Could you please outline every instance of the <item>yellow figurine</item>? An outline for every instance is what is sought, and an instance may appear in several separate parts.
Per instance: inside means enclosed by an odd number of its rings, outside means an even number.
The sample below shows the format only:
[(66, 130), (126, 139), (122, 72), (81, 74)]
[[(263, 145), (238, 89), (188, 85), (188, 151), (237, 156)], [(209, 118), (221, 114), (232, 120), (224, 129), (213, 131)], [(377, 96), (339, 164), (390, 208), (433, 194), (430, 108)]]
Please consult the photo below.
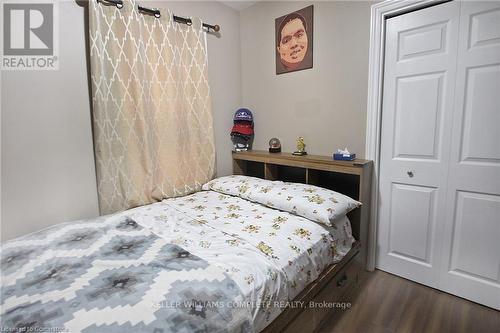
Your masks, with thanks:
[(297, 151), (293, 152), (293, 155), (298, 155), (300, 156), (307, 155), (307, 153), (305, 150), (306, 145), (303, 137), (298, 137), (297, 142)]

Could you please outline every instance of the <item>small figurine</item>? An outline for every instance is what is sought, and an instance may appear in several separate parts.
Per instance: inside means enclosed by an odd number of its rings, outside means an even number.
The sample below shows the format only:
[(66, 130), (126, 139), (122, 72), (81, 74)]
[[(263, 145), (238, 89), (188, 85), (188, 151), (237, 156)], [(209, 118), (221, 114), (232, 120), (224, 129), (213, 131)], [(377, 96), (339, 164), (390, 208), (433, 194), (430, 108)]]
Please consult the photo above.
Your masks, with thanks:
[(303, 137), (298, 137), (297, 142), (297, 151), (293, 152), (293, 155), (304, 156), (302, 155), (307, 155), (307, 153), (305, 150), (306, 145)]

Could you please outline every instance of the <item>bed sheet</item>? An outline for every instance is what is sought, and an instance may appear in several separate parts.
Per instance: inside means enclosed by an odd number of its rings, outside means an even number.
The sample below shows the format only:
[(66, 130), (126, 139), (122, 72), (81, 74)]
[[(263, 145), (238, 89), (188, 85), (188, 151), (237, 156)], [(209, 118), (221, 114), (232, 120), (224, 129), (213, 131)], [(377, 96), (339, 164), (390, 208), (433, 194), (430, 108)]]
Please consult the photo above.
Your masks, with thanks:
[(179, 245), (188, 251), (225, 271), (237, 284), (245, 297), (245, 303), (225, 306), (245, 306), (250, 308), (256, 332), (262, 330), (281, 313), (288, 301), (292, 300), (329, 265), (339, 261), (350, 249), (354, 240), (352, 236), (349, 220), (345, 217), (336, 220), (331, 228), (298, 216), (271, 208), (239, 198), (212, 191), (202, 191), (188, 196), (164, 200), (159, 203), (137, 208), (126, 212), (130, 218), (171, 243)]

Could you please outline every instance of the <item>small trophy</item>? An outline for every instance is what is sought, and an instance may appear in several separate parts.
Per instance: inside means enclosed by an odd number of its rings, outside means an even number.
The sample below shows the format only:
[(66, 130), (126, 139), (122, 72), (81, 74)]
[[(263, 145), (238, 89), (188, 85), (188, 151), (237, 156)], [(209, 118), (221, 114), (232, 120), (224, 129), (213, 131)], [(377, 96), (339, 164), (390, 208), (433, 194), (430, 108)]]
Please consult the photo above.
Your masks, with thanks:
[(297, 150), (292, 153), (293, 155), (302, 156), (307, 155), (307, 153), (305, 150), (306, 145), (304, 142), (304, 138), (302, 137), (298, 137), (297, 142)]

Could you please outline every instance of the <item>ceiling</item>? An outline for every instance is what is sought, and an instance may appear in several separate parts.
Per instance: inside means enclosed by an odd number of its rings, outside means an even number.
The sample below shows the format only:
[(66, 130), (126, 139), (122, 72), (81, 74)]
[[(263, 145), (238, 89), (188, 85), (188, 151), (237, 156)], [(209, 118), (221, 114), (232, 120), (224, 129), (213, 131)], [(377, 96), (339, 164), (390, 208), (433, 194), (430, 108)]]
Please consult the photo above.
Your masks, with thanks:
[(235, 0), (231, 0), (233, 1), (218, 1), (238, 11), (240, 11), (247, 8), (260, 1), (261, 0), (255, 1)]

